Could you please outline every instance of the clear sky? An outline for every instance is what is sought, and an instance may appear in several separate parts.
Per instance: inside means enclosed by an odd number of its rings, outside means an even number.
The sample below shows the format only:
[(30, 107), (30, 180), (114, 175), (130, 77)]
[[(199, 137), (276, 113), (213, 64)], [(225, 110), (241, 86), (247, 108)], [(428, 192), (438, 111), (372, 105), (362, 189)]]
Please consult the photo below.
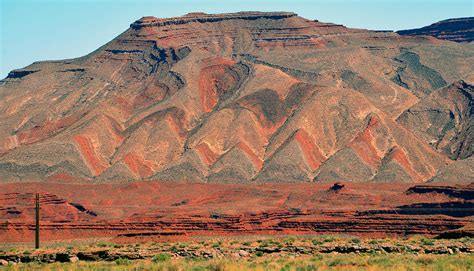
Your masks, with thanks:
[(126, 30), (131, 23), (143, 16), (168, 17), (184, 15), (189, 12), (200, 11), (210, 13), (245, 11), (293, 11), (303, 17), (327, 22), (340, 23), (350, 27), (364, 28), (376, 30), (397, 30), (421, 27), (443, 19), (458, 17), (469, 17), (474, 16), (473, 0), (302, 0), (223, 0), (219, 1), (205, 0), (0, 0), (0, 78), (4, 78), (10, 70), (24, 67), (37, 60), (52, 60), (79, 57), (96, 49)]

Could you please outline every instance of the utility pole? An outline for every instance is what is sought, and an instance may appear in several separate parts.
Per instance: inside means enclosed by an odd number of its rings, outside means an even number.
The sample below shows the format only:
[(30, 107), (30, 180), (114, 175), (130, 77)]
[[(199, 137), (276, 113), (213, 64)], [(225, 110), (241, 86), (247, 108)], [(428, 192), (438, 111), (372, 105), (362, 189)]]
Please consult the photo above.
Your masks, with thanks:
[(40, 228), (39, 230), (40, 224), (39, 226), (40, 213), (39, 215), (40, 208), (39, 197), (39, 193), (36, 193), (35, 206), (36, 223), (35, 232), (35, 249), (38, 249), (39, 247), (39, 234)]

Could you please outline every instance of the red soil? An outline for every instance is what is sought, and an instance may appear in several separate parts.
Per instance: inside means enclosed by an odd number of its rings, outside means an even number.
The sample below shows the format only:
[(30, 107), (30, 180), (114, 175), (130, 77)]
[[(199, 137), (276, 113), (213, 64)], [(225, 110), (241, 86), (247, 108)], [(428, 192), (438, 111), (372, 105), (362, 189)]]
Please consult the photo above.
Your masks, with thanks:
[(204, 112), (211, 112), (213, 108), (218, 104), (219, 98), (220, 93), (218, 88), (219, 84), (226, 86), (230, 85), (235, 82), (218, 82), (221, 80), (230, 79), (225, 77), (226, 69), (231, 65), (235, 63), (234, 61), (227, 59), (222, 59), (219, 58), (206, 61), (206, 65), (201, 71), (199, 77), (199, 88)]
[(373, 131), (380, 125), (380, 119), (372, 117), (366, 129), (352, 142), (351, 146), (361, 159), (365, 161), (367, 165), (369, 165), (374, 168), (376, 168), (379, 166), (381, 158), (378, 154), (377, 150), (373, 144), (375, 140), (373, 135)]
[(374, 236), (417, 234), (437, 234), (452, 229), (456, 229), (473, 222), (472, 211), (466, 210), (467, 216), (451, 216), (447, 210), (441, 209), (439, 214), (399, 214), (389, 211), (397, 210), (397, 206), (425, 203), (468, 203), (473, 201), (453, 198), (441, 193), (405, 193), (410, 184), (346, 183), (344, 188), (338, 192), (329, 191), (330, 184), (255, 184), (249, 185), (225, 184), (194, 184), (151, 182), (136, 182), (129, 184), (14, 183), (0, 184), (0, 241), (4, 243), (32, 241), (34, 231), (34, 192), (41, 192), (41, 218), (42, 240), (79, 239), (89, 237), (113, 237), (120, 236), (119, 240), (132, 239), (138, 234), (145, 232), (153, 236), (176, 232), (176, 238), (210, 235), (289, 234), (345, 233)]
[(133, 153), (129, 153), (124, 157), (124, 161), (132, 172), (140, 176), (149, 176), (153, 174), (152, 165), (151, 163), (146, 161), (141, 157)]
[(77, 146), (88, 165), (90, 169), (92, 169), (94, 176), (98, 176), (99, 175), (107, 168), (106, 164), (100, 160), (100, 159), (96, 154), (93, 146), (91, 140), (86, 137), (82, 135), (75, 135), (73, 138), (74, 140), (77, 144)]
[(42, 125), (36, 126), (26, 131), (18, 133), (18, 140), (20, 144), (30, 144), (52, 136), (61, 130), (70, 126), (77, 121), (81, 117), (78, 113), (77, 114), (51, 121), (47, 121)]
[(169, 126), (170, 127), (171, 127), (173, 131), (175, 131), (177, 135), (178, 135), (180, 140), (185, 140), (185, 131), (182, 124), (181, 124), (179, 120), (170, 113), (165, 118)]
[(249, 157), (256, 169), (260, 170), (261, 169), (263, 165), (263, 161), (255, 154), (249, 146), (242, 142), (237, 143), (237, 147), (241, 150)]
[(208, 144), (204, 142), (202, 142), (195, 147), (202, 158), (206, 165), (212, 165), (216, 160), (218, 156), (210, 149)]
[(313, 141), (306, 131), (302, 129), (300, 129), (296, 132), (295, 137), (296, 141), (298, 142), (304, 155), (306, 161), (312, 170), (316, 170), (326, 158), (318, 147)]
[(403, 150), (396, 146), (393, 150), (393, 154), (392, 159), (396, 161), (404, 168), (406, 172), (412, 176), (417, 182), (421, 182), (423, 179), (413, 168), (411, 164)]

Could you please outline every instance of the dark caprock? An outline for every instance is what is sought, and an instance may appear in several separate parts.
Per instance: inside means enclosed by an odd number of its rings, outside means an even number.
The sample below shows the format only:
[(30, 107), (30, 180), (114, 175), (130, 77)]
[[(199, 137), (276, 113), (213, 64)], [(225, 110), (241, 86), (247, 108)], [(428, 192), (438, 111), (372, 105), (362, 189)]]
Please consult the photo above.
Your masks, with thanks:
[(36, 223), (35, 230), (35, 248), (38, 249), (39, 247), (39, 219), (40, 217), (39, 212), (40, 208), (39, 199), (39, 193), (36, 193), (35, 204)]

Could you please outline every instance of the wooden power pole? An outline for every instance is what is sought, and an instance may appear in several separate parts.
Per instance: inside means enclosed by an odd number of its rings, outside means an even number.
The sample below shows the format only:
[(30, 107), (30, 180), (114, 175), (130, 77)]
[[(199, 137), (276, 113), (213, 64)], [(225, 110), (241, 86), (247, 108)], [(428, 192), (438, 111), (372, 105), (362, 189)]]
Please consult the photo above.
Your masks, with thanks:
[(39, 213), (40, 209), (39, 197), (39, 193), (36, 193), (35, 205), (35, 213), (36, 217), (35, 219), (36, 223), (35, 232), (35, 248), (38, 249), (39, 247), (39, 235), (40, 227), (39, 223), (40, 215)]

